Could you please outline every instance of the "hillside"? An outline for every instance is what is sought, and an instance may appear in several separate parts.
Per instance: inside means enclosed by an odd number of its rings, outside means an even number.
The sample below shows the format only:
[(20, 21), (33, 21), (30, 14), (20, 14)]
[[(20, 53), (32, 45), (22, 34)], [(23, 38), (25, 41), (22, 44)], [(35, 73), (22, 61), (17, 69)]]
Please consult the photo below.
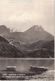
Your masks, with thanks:
[(33, 59), (33, 57), (37, 58), (35, 57), (40, 58), (54, 58), (54, 40), (50, 40), (52, 41), (39, 41), (31, 44), (27, 46), (26, 47), (26, 51), (23, 52), (26, 54), (26, 57), (32, 57)]
[(0, 57), (17, 57), (21, 55), (21, 52), (14, 46), (10, 45), (8, 41), (4, 38), (0, 36)]

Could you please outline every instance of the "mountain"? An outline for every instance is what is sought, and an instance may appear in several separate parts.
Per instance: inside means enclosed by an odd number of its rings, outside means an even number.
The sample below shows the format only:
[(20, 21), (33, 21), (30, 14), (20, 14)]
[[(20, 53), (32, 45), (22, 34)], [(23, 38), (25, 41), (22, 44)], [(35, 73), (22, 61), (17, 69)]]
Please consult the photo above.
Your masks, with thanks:
[[(24, 32), (10, 32), (9, 28), (8, 30), (6, 26), (2, 25), (3, 26), (0, 26), (1, 28), (0, 32), (2, 29), (3, 28), (4, 32), (7, 32), (5, 33), (2, 32), (0, 35), (1, 35), (6, 38), (9, 42), (8, 45), (6, 42), (4, 46), (6, 46), (6, 47), (9, 52), (11, 47), (12, 49), (16, 50), (16, 52), (11, 54), (10, 53), (11, 57), (14, 57), (13, 55), (14, 53), (15, 57), (28, 57), (29, 59), (29, 57), (32, 58), (30, 57), (34, 58), (32, 57), (37, 58), (53, 58), (54, 56), (54, 36), (49, 33), (42, 28), (41, 26), (35, 25), (30, 28)], [(5, 27), (7, 29), (4, 30)]]
[(27, 42), (34, 43), (32, 42), (36, 42), (40, 40), (48, 40), (46, 41), (54, 39), (53, 38), (53, 36), (44, 30), (41, 26), (35, 25), (31, 27), (31, 28), (24, 32), (26, 37)]
[[(53, 35), (50, 34), (44, 30), (41, 26), (35, 25), (31, 27), (29, 28), (31, 29), (29, 29), (24, 32), (10, 32), (10, 30), (6, 27), (2, 25), (1, 27), (0, 25), (0, 31), (1, 33), (1, 29), (2, 31), (5, 30), (3, 31), (7, 33), (5, 34), (3, 33), (5, 37), (6, 38), (10, 40), (13, 40), (17, 42), (19, 41), (22, 45), (22, 43), (26, 44), (36, 42), (40, 40), (47, 40), (48, 41), (53, 39)], [(4, 29), (2, 29), (2, 28), (3, 28)], [(9, 32), (9, 33), (8, 34), (8, 32)]]
[(4, 38), (0, 36), (0, 57), (17, 57), (21, 56), (22, 53), (14, 46), (10, 45), (8, 41)]
[(10, 29), (8, 28), (4, 25), (0, 25), (0, 35), (3, 36), (8, 36), (6, 35), (10, 33)]

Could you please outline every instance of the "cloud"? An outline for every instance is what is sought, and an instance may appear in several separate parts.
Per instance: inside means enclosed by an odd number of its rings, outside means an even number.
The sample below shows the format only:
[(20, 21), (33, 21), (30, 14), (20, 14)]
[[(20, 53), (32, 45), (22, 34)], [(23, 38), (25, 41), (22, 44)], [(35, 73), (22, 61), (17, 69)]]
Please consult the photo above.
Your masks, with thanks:
[[(34, 24), (39, 24), (43, 26), (46, 30), (52, 33), (53, 33), (53, 27), (54, 25), (53, 20), (54, 22), (53, 10), (54, 0), (0, 0), (0, 18), (1, 22), (0, 23), (5, 24), (3, 23), (8, 22), (6, 23), (8, 26), (8, 23), (13, 24), (15, 22), (17, 24), (16, 22), (18, 22), (18, 27), (19, 25), (19, 22), (23, 23), (24, 22), (28, 23), (27, 22), (29, 21), (33, 23)], [(23, 26), (19, 26), (22, 27), (22, 31), (23, 30)], [(17, 28), (19, 31), (19, 27)]]

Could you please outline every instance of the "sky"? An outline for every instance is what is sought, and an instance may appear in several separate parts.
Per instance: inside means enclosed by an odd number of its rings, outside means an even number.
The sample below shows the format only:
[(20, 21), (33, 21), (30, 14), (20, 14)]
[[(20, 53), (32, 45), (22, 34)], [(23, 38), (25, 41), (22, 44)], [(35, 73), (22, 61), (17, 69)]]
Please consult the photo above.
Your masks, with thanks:
[(55, 27), (54, 18), (54, 0), (0, 0), (0, 25), (6, 25), (8, 28), (13, 29), (15, 30), (13, 31), (24, 31), (31, 27), (33, 25), (41, 25), (44, 29), (53, 34), (54, 34), (54, 25)]

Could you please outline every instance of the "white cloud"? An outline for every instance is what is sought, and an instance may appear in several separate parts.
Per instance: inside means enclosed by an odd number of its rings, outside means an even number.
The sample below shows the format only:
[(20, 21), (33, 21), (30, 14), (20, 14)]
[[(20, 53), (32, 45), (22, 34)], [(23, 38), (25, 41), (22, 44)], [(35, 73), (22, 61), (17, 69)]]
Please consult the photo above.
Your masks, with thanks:
[[(53, 10), (53, 6), (54, 0), (37, 0), (39, 1), (35, 0), (0, 0), (0, 18), (1, 22), (0, 23), (4, 24), (5, 23), (7, 25), (9, 25), (8, 23), (10, 23), (10, 24), (14, 24), (14, 22), (17, 24), (16, 22), (18, 22), (18, 27), (19, 25), (19, 21), (22, 25), (23, 22), (27, 23), (27, 21), (29, 21), (33, 23), (34, 24), (39, 24), (43, 25), (44, 28), (48, 31), (52, 33), (53, 33), (54, 27), (53, 28), (54, 25), (53, 20), (54, 22)], [(26, 29), (28, 29), (23, 26), (19, 26), (21, 27), (20, 29), (23, 29), (21, 30)], [(17, 29), (19, 30), (19, 27)], [(7, 22), (7, 23), (6, 23), (4, 22)]]

